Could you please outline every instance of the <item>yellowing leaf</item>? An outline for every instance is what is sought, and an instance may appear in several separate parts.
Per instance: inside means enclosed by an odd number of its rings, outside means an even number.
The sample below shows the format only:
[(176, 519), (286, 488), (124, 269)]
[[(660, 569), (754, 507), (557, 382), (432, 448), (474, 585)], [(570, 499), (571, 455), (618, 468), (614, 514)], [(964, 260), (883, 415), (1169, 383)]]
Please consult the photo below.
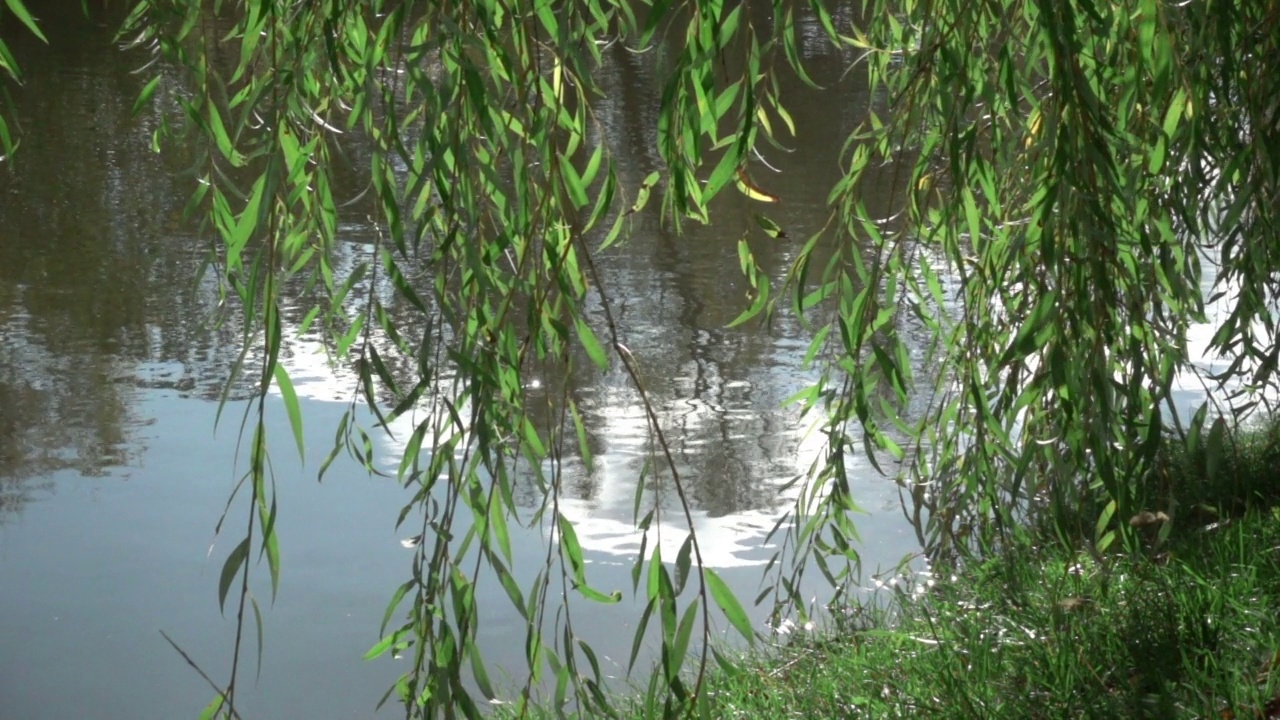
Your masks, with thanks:
[(773, 203), (779, 202), (779, 198), (775, 195), (764, 190), (755, 185), (744, 170), (738, 169), (735, 179), (735, 184), (738, 189), (749, 198), (757, 201)]

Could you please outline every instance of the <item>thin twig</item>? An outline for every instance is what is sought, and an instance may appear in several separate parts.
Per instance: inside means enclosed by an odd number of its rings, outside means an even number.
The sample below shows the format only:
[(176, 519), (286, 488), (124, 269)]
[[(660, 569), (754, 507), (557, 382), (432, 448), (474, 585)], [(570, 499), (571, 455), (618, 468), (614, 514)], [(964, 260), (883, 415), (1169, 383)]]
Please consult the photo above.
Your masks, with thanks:
[(228, 709), (233, 718), (240, 718), (234, 707), (230, 705), (226, 691), (214, 682), (195, 662), (185, 651), (181, 649), (171, 637), (167, 635), (164, 630), (159, 630), (160, 634), (187, 663), (192, 668), (221, 696), (224, 702), (228, 704)]

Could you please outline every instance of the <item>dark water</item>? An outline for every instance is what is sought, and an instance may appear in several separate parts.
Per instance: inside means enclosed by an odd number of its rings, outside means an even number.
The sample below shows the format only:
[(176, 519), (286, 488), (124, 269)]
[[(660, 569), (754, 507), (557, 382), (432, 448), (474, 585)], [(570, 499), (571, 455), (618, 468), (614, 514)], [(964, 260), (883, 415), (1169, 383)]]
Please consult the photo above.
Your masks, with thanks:
[[(166, 718), (195, 716), (212, 692), (159, 635), (167, 632), (217, 681), (226, 682), (235, 624), (217, 608), (218, 574), (231, 542), (213, 533), (228, 494), (245, 465), (237, 429), (246, 403), (232, 399), (215, 429), (218, 393), (240, 346), (235, 327), (214, 328), (215, 285), (195, 278), (210, 242), (178, 217), (191, 189), (181, 151), (159, 156), (149, 148), (159, 111), (129, 112), (148, 75), (131, 72), (146, 59), (115, 50), (110, 17), (82, 18), (76, 2), (46, 8), (49, 48), (6, 26), (4, 36), (26, 69), (26, 87), (11, 89), (24, 138), (18, 157), (0, 166), (0, 718)], [(778, 487), (810, 465), (819, 446), (781, 401), (810, 379), (798, 370), (808, 339), (795, 320), (784, 316), (770, 329), (725, 327), (748, 303), (735, 249), (754, 208), (730, 190), (715, 208), (717, 224), (675, 236), (649, 217), (630, 241), (600, 257), (624, 339), (639, 361), (695, 504), (695, 522), (708, 557), (745, 600), (754, 597), (759, 573), (772, 550), (761, 546), (762, 537), (792, 502)], [(407, 495), (394, 481), (370, 477), (343, 457), (319, 485), (315, 476), (354, 384), (349, 375), (329, 367), (315, 338), (292, 338), (284, 360), (299, 389), (307, 422), (307, 462), (299, 462), (279, 402), (269, 407), (283, 568), (279, 594), (273, 606), (263, 574), (255, 580), (267, 627), (260, 680), (243, 685), (245, 717), (366, 717), (400, 669), (391, 659), (364, 662), (391, 591), (409, 575), (409, 558), (393, 525)], [(596, 469), (570, 468), (565, 512), (575, 520), (598, 588), (628, 588), (630, 556), (639, 545), (629, 523), (636, 479), (648, 447), (641, 407), (624, 374), (589, 370), (572, 379), (590, 430)], [(842, 140), (870, 101), (854, 73), (840, 79), (851, 57), (809, 53), (815, 75), (832, 88), (821, 95), (792, 82), (785, 97), (800, 130), (790, 152), (767, 155), (781, 173), (760, 172), (757, 181), (783, 198), (772, 214), (793, 239), (752, 243), (758, 262), (779, 279), (805, 237), (822, 226)], [(651, 140), (656, 73), (645, 61), (619, 51), (600, 81), (610, 98), (600, 111), (628, 183), (635, 185), (657, 163)], [(857, 485), (865, 567), (889, 566), (916, 549), (892, 485), (868, 470)], [(604, 656), (624, 662), (637, 609), (625, 602), (612, 608), (576, 606), (575, 626)], [(498, 590), (480, 638), (486, 658), (517, 676), (523, 664), (523, 629)], [(343, 230), (345, 262), (367, 255), (373, 231), (355, 218)], [(541, 562), (544, 534), (535, 527), (517, 543), (524, 567)], [(393, 471), (408, 432), (379, 438), (379, 465)], [(671, 558), (683, 537), (674, 524), (663, 533)], [(875, 213), (887, 210), (887, 196), (864, 198)], [(361, 188), (354, 178), (339, 194), (354, 197)]]

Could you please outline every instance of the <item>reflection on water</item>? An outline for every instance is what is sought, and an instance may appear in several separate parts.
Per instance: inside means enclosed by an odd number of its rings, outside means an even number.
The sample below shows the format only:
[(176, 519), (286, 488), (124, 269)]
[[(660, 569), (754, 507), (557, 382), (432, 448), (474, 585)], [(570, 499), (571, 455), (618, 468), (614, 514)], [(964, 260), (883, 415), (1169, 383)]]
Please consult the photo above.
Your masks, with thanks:
[(130, 120), (129, 107), (143, 80), (128, 73), (124, 57), (104, 69), (100, 61), (111, 46), (109, 30), (74, 14), (63, 15), (51, 8), (50, 48), (20, 34), (5, 39), (24, 59), (27, 86), (41, 91), (18, 94), (20, 127), (26, 131), (17, 157), (0, 168), (0, 402), (0, 506), (14, 509), (49, 488), (41, 480), (65, 469), (90, 478), (139, 461), (143, 448), (130, 437), (139, 421), (136, 410), (142, 388), (169, 385), (193, 391), (195, 378), (184, 374), (183, 368), (204, 366), (219, 353), (212, 336), (201, 328), (208, 308), (192, 286), (198, 242), (172, 233), (172, 220), (185, 200), (179, 187), (161, 180), (171, 173), (148, 149), (148, 117)]
[[(131, 118), (130, 107), (147, 76), (130, 73), (141, 59), (117, 52), (111, 41), (112, 18), (83, 19), (72, 2), (47, 4), (49, 48), (22, 35), (5, 36), (26, 69), (27, 89), (13, 90), (24, 137), (20, 154), (0, 169), (0, 573), (0, 669), (0, 706), (15, 717), (171, 717), (195, 714), (210, 692), (156, 632), (165, 629), (217, 678), (230, 657), (231, 620), (218, 614), (215, 581), (227, 548), (211, 531), (244, 461), (236, 433), (245, 404), (232, 400), (214, 433), (215, 402), (241, 344), (235, 322), (213, 325), (218, 290), (211, 279), (195, 280), (210, 245), (178, 220), (190, 188), (180, 156), (151, 154), (148, 137), (160, 120), (151, 109)], [(749, 201), (729, 191), (713, 207), (717, 223), (676, 236), (648, 216), (632, 240), (598, 259), (624, 343), (633, 351), (688, 490), (705, 553), (745, 599), (753, 597), (759, 567), (772, 551), (760, 542), (792, 500), (778, 489), (812, 462), (819, 444), (781, 402), (811, 379), (799, 370), (807, 333), (785, 313), (770, 327), (725, 327), (747, 304), (735, 246), (752, 222)], [(374, 642), (385, 601), (409, 571), (393, 525), (407, 494), (394, 482), (367, 477), (354, 463), (342, 459), (319, 486), (313, 479), (354, 382), (312, 338), (291, 339), (283, 355), (307, 415), (307, 464), (298, 464), (278, 402), (269, 408), (279, 498), (283, 573), (279, 601), (268, 612), (261, 684), (245, 696), (246, 710), (256, 717), (365, 717), (399, 669), (392, 663), (362, 663), (359, 656)], [(630, 521), (637, 479), (652, 449), (637, 391), (618, 367), (603, 373), (586, 362), (567, 382), (589, 428), (595, 467), (566, 466), (564, 512), (576, 521), (599, 587), (628, 587), (626, 564), (639, 545)], [(802, 48), (824, 95), (790, 82), (785, 99), (799, 127), (788, 151), (763, 150), (773, 171), (760, 168), (757, 181), (783, 199), (771, 216), (794, 238), (806, 238), (825, 223), (825, 193), (839, 173), (836, 150), (870, 100), (853, 75), (840, 79), (851, 58), (817, 53), (819, 28), (804, 25)], [(650, 62), (616, 47), (599, 83), (610, 99), (598, 114), (620, 162), (623, 181), (633, 186), (657, 164), (652, 151), (656, 84)], [(915, 547), (891, 487), (868, 472), (858, 485), (867, 567), (892, 564)], [(482, 648), (490, 661), (515, 674), (523, 663), (522, 628), (501, 597), (483, 606)], [(635, 607), (575, 606), (577, 628), (607, 657), (626, 658)], [(752, 241), (758, 263), (781, 278), (797, 249), (794, 241)], [(373, 233), (363, 225), (344, 225), (343, 261), (350, 268), (368, 257)], [(382, 440), (381, 468), (394, 469), (413, 418), (405, 418)], [(546, 533), (527, 529), (516, 568), (537, 568)], [(669, 558), (683, 539), (683, 523), (672, 522), (662, 533)], [(889, 187), (863, 199), (872, 213), (888, 214)], [(351, 179), (338, 196), (357, 197), (362, 187)], [(667, 512), (676, 509), (669, 492), (660, 498)]]

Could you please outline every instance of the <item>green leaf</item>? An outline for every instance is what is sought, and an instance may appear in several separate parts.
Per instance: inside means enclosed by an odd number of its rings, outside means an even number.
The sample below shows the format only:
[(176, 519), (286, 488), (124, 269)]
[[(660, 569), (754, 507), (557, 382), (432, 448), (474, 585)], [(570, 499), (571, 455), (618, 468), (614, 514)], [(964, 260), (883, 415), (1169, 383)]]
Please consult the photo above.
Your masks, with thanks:
[(780, 228), (773, 220), (766, 216), (761, 214), (753, 214), (753, 218), (769, 237), (775, 239), (784, 239), (788, 238), (787, 233)]
[(1218, 480), (1224, 454), (1224, 441), (1226, 434), (1226, 420), (1220, 416), (1214, 420), (1207, 439), (1205, 451), (1206, 455), (1206, 472), (1209, 480)]
[(406, 631), (402, 629), (396, 631), (391, 634), (384, 637), (368, 651), (363, 657), (364, 660), (370, 660), (378, 657), (384, 654), (399, 642)]
[(1203, 431), (1204, 424), (1207, 416), (1208, 403), (1202, 403), (1195, 412), (1189, 425), (1185, 449), (1188, 456), (1193, 457), (1200, 449), (1200, 437)]
[(555, 40), (559, 39), (559, 24), (551, 2), (537, 2), (535, 5), (535, 10), (538, 17), (551, 38)]
[(493, 700), (497, 697), (492, 688), (478, 644), (469, 644), (468, 651), (473, 677), (483, 696), (488, 700)]
[(409, 590), (416, 585), (416, 580), (410, 579), (398, 587), (387, 606), (379, 630), (379, 635), (383, 635), (390, 620), (396, 609)]
[(1162, 131), (1166, 137), (1172, 138), (1176, 130), (1179, 123), (1184, 115), (1188, 98), (1187, 92), (1185, 88), (1179, 88), (1172, 99), (1164, 117), (1162, 125)]
[(710, 649), (719, 669), (723, 673), (733, 673), (739, 669), (731, 659), (727, 657), (718, 649), (713, 644)]
[(573, 576), (579, 584), (585, 584), (585, 571), (581, 547), (576, 536), (576, 532), (572, 523), (563, 515), (557, 515), (557, 524), (559, 531), (561, 549), (570, 564)]
[(715, 571), (710, 568), (704, 568), (703, 572), (707, 587), (714, 601), (737, 631), (749, 642), (754, 642), (755, 635), (750, 621), (744, 609), (732, 592)]
[(292, 430), (300, 458), (305, 463), (305, 447), (303, 431), (301, 408), (295, 389), (287, 372), (282, 364), (277, 363), (274, 372), (274, 378), (279, 389)]
[(657, 599), (659, 594), (660, 576), (663, 568), (660, 549), (660, 542), (654, 546), (648, 565), (648, 569), (646, 583), (646, 597), (651, 600)]
[(158, 75), (150, 80), (143, 88), (136, 99), (131, 109), (131, 115), (135, 116), (139, 114), (143, 107), (151, 101), (162, 77)]
[(239, 156), (222, 120), (221, 115), (211, 102), (208, 106), (208, 127), (216, 146), (221, 154), (234, 166), (242, 165)]
[(199, 720), (212, 720), (217, 717), (223, 706), (224, 702), (224, 697), (219, 693), (203, 710), (199, 716)]
[(488, 502), (488, 514), (489, 526), (492, 530), (498, 543), (499, 550), (507, 561), (511, 563), (512, 555), (510, 538), (505, 509), (500, 494), (494, 494)]
[(739, 151), (739, 144), (735, 143), (728, 148), (715, 168), (702, 191), (701, 200), (703, 204), (710, 202), (734, 177), (740, 166), (742, 157)]
[(564, 707), (568, 696), (570, 673), (567, 665), (556, 670), (555, 708), (559, 709)]
[[(3, 150), (3, 154), (0, 154), (0, 162), (3, 162), (7, 156), (11, 156), (18, 146), (14, 143), (2, 114), (0, 114), (0, 150)], [(1, 42), (0, 44), (0, 50), (4, 50)]]
[[(238, 254), (243, 250), (256, 227), (259, 221), (259, 213), (266, 180), (266, 174), (260, 176), (254, 184), (250, 197), (245, 209), (241, 214), (226, 240), (229, 246), (228, 253), (234, 252)], [(362, 320), (364, 316), (360, 316), (357, 320)]]
[(605, 604), (615, 604), (621, 601), (622, 597), (621, 592), (617, 590), (612, 591), (607, 594), (597, 590), (584, 583), (576, 583), (574, 587), (583, 597), (594, 602)]
[(648, 535), (647, 530), (642, 532), (640, 547), (632, 563), (631, 571), (633, 594), (638, 593), (639, 580), (640, 576), (643, 571), (645, 562), (645, 551), (647, 547), (648, 539)]
[(660, 22), (664, 19), (673, 0), (654, 0), (649, 7), (649, 12), (639, 40), (639, 47), (646, 47), (653, 34)]
[(1113, 529), (1106, 532), (1098, 540), (1096, 545), (1099, 552), (1106, 552), (1116, 539), (1117, 535), (1116, 530)]
[(1003, 366), (1015, 359), (1025, 357), (1043, 345), (1036, 340), (1041, 329), (1045, 327), (1055, 311), (1058, 296), (1056, 291), (1050, 290), (1042, 295), (1033, 310), (1023, 323), (1014, 339), (1002, 355), (998, 365)]
[(536, 428), (530, 419), (526, 417), (522, 423), (525, 441), (528, 447), (535, 457), (544, 457), (546, 453), (545, 447), (541, 440)]
[(526, 601), (523, 594), (514, 578), (499, 559), (492, 558), (492, 567), (514, 608), (527, 620)]
[(671, 681), (676, 679), (687, 655), (695, 621), (698, 616), (699, 602), (695, 597), (687, 607), (680, 622), (669, 654), (668, 671), (668, 680)]
[(571, 160), (566, 155), (560, 154), (558, 158), (561, 170), (561, 176), (564, 181), (564, 186), (575, 210), (584, 207), (589, 201), (583, 181), (572, 164)]
[(583, 653), (587, 658), (592, 670), (593, 679), (598, 683), (603, 683), (603, 678), (597, 657), (591, 646), (581, 640), (577, 640), (577, 644)]
[(1095, 531), (1095, 537), (1099, 539), (1098, 548), (1100, 551), (1105, 549), (1102, 544), (1101, 540), (1105, 535), (1113, 517), (1117, 511), (1117, 501), (1112, 498), (1104, 507), (1097, 521)]
[(221, 573), (219, 584), (219, 600), (220, 608), (225, 613), (225, 601), (231, 585), (247, 559), (249, 551), (249, 538), (245, 537), (229, 555), (224, 563)]
[(570, 412), (574, 425), (579, 444), (579, 449), (580, 455), (587, 473), (590, 475), (594, 469), (592, 453), (591, 453), (586, 432), (585, 427), (576, 403), (570, 398), (568, 404)]
[(682, 592), (688, 577), (691, 563), (691, 554), (693, 539), (693, 534), (691, 531), (687, 536), (678, 553), (676, 561), (675, 591), (677, 595)]
[(581, 182), (584, 188), (590, 187), (593, 182), (598, 171), (603, 157), (604, 145), (597, 145), (590, 158), (587, 165), (582, 174), (581, 178)]
[(982, 239), (981, 230), (981, 216), (976, 203), (976, 199), (972, 191), (967, 187), (962, 187), (960, 193), (969, 233), (969, 241), (975, 248)]
[(263, 642), (264, 627), (260, 608), (255, 598), (250, 597), (250, 599), (255, 621), (257, 645), (256, 670), (257, 677), (260, 678), (262, 665), (262, 660), (264, 641)]
[(640, 648), (643, 644), (644, 638), (647, 630), (647, 626), (653, 611), (658, 602), (656, 598), (649, 600), (646, 604), (639, 621), (633, 634), (632, 645), (629, 658), (628, 667), (628, 674), (634, 669), (635, 664)]
[(277, 507), (273, 494), (269, 509), (263, 501), (259, 503), (259, 514), (262, 530), (262, 542), (261, 553), (266, 555), (272, 585), (272, 601), (274, 602), (278, 592), (280, 564), (279, 538), (276, 528)]
[(18, 19), (38, 38), (48, 45), (48, 40), (39, 28), (37, 23), (27, 10), (21, 0), (6, 0), (6, 4)]
[(16, 60), (3, 40), (0, 40), (0, 70), (8, 74), (16, 81), (21, 81), (21, 74)]
[(608, 370), (609, 362), (604, 350), (596, 336), (589, 326), (580, 318), (576, 318), (575, 324), (579, 341), (590, 358), (601, 370)]

